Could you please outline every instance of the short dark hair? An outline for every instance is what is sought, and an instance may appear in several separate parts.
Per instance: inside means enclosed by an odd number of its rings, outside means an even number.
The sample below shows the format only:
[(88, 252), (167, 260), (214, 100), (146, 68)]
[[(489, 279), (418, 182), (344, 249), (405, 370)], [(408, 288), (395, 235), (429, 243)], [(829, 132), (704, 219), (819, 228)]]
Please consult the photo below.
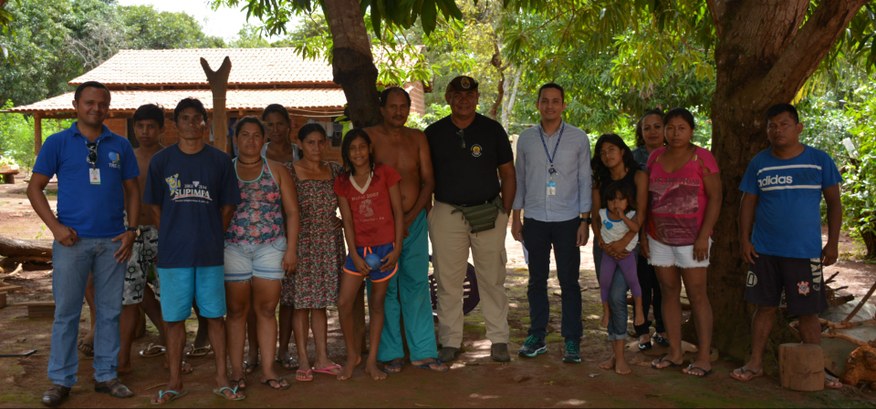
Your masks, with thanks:
[(77, 87), (74, 93), (74, 100), (77, 101), (79, 100), (83, 91), (87, 88), (96, 88), (104, 90), (110, 96), (110, 91), (105, 85), (100, 82), (96, 81), (86, 81)]
[(627, 212), (633, 209), (635, 198), (634, 186), (631, 186), (627, 179), (620, 179), (622, 180), (613, 181), (606, 186), (605, 191), (605, 201), (606, 203), (611, 200), (616, 198), (618, 193), (620, 193), (621, 197), (627, 199), (627, 208), (623, 210)]
[(306, 137), (310, 134), (315, 132), (320, 134), (327, 139), (327, 133), (323, 126), (317, 123), (308, 123), (300, 128), (297, 135), (299, 140), (303, 142)]
[(237, 137), (242, 129), (243, 125), (250, 123), (258, 126), (263, 136), (264, 136), (265, 132), (265, 127), (261, 120), (260, 120), (255, 116), (249, 115), (239, 119), (235, 125), (235, 129), (234, 136)]
[(672, 109), (666, 113), (663, 119), (664, 125), (668, 124), (671, 119), (678, 117), (682, 118), (690, 126), (692, 130), (695, 129), (695, 123), (693, 115), (690, 111), (685, 108), (678, 107)]
[(266, 120), (267, 116), (272, 113), (276, 113), (282, 116), (285, 120), (287, 124), (291, 124), (290, 116), (287, 109), (283, 106), (279, 104), (269, 104), (264, 110), (261, 116), (262, 121)]
[(543, 85), (539, 88), (538, 95), (538, 99), (540, 99), (543, 90), (548, 89), (556, 89), (560, 91), (562, 100), (564, 101), (565, 100), (564, 93), (564, 88), (558, 84), (556, 83), (551, 82)]
[(799, 123), (799, 117), (797, 109), (793, 105), (786, 103), (780, 103), (772, 106), (767, 110), (766, 115), (767, 120), (771, 119), (780, 114), (786, 112), (794, 119), (795, 123)]
[(635, 130), (636, 142), (636, 146), (644, 146), (645, 144), (642, 127), (644, 119), (652, 115), (658, 115), (661, 119), (663, 121), (664, 114), (662, 110), (657, 108), (653, 108), (645, 111), (636, 124)]
[(165, 119), (163, 110), (157, 104), (144, 104), (137, 108), (133, 115), (132, 119), (134, 123), (146, 120), (154, 120), (160, 128), (163, 128)]
[(393, 93), (401, 93), (406, 99), (409, 107), (412, 102), (410, 96), (408, 92), (402, 88), (397, 86), (388, 87), (379, 93), (379, 106), (384, 108), (389, 97)]
[[(372, 144), (371, 138), (363, 128), (353, 128), (345, 134), (343, 140), (341, 148), (341, 154), (344, 166), (346, 170), (351, 176), (355, 174), (355, 169), (352, 163), (349, 155), (350, 147), (353, 141), (359, 138), (363, 139), (370, 148)], [(373, 169), (375, 164), (375, 160), (373, 150), (369, 154), (369, 166)]]
[(174, 110), (173, 118), (174, 122), (177, 122), (178, 118), (182, 111), (188, 108), (193, 108), (197, 111), (202, 115), (204, 121), (208, 120), (207, 112), (202, 102), (195, 98), (189, 97), (181, 100), (177, 105)]

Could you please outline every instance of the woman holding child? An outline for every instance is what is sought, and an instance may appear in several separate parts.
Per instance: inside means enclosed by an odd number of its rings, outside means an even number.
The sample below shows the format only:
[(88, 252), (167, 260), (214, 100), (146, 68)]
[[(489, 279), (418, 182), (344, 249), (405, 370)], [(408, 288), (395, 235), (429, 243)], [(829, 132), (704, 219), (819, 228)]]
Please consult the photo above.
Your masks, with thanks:
[(265, 139), (265, 127), (258, 118), (243, 117), (235, 126), (235, 140), (240, 155), (233, 161), (242, 201), (237, 207), (225, 236), (224, 264), (227, 307), (227, 342), (232, 370), (232, 399), (225, 393), (225, 398), (236, 400), (243, 397), (237, 391), (246, 387), (243, 363), (245, 330), (247, 317), (251, 307), (255, 314), (263, 372), (261, 382), (274, 389), (286, 389), (290, 384), (276, 374), (271, 363), (276, 347), (277, 325), (275, 310), (280, 299), (281, 279), (295, 270), (297, 262), (298, 206), (291, 175), (282, 164), (264, 158), (260, 153)]
[[(627, 320), (626, 289), (638, 287), (634, 264), (631, 272), (619, 265), (611, 271), (602, 271), (603, 257), (609, 257), (614, 260), (627, 260), (635, 255), (628, 249), (638, 235), (638, 228), (644, 224), (647, 202), (647, 175), (641, 171), (633, 158), (631, 150), (617, 134), (604, 134), (597, 140), (592, 161), (593, 177), (594, 181), (592, 194), (593, 204), (591, 215), (594, 238), (594, 259), (600, 279), (600, 284), (604, 289), (603, 295), (606, 307), (606, 315), (602, 322), (607, 326), (609, 340), (612, 345), (613, 354), (609, 359), (599, 364), (600, 368), (608, 370), (614, 369), (617, 374), (628, 374), (632, 371), (624, 358), (624, 345), (627, 334)], [(618, 240), (603, 236), (603, 229), (609, 226), (616, 228), (629, 225), (640, 226), (625, 232)], [(624, 207), (620, 211), (626, 216), (619, 220), (611, 221), (601, 215), (617, 207)], [(641, 297), (638, 305), (635, 323), (641, 324), (645, 321), (641, 311)], [(626, 204), (621, 206), (616, 205), (620, 196)], [(630, 209), (635, 212), (631, 217), (626, 217)], [(609, 208), (609, 202), (614, 202), (613, 207)], [(607, 264), (619, 264), (611, 262)]]
[(686, 374), (701, 377), (711, 374), (710, 350), (713, 320), (711, 307), (707, 295), (707, 272), (712, 231), (719, 215), (722, 193), (717, 164), (711, 153), (691, 142), (695, 126), (693, 115), (685, 108), (675, 108), (666, 114), (663, 121), (667, 146), (653, 150), (648, 161), (650, 201), (646, 240), (642, 240), (642, 250), (655, 268), (663, 296), (662, 311), (670, 345), (669, 353), (653, 361), (651, 366), (658, 369), (682, 366), (680, 289), (683, 281), (690, 301), (699, 344), (696, 359), (682, 371)]

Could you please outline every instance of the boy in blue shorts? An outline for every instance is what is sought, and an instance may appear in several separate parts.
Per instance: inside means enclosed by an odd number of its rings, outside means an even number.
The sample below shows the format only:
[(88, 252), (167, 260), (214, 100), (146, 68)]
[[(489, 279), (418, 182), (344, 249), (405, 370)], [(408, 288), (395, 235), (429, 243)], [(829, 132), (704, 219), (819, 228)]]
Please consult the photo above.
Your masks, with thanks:
[[(743, 366), (731, 372), (731, 378), (745, 382), (763, 375), (762, 363), (763, 351), (773, 325), (781, 296), (784, 290), (789, 313), (799, 317), (799, 330), (803, 343), (820, 345), (821, 327), (817, 315), (827, 308), (822, 268), (836, 262), (838, 254), (838, 242), (842, 213), (839, 189), (841, 178), (834, 161), (824, 152), (801, 143), (798, 138), (803, 129), (795, 108), (789, 104), (777, 104), (767, 111), (767, 135), (771, 147), (756, 155), (749, 164), (740, 185), (743, 195), (740, 211), (740, 238), (742, 258), (751, 265), (746, 278), (745, 300), (757, 306), (752, 323), (752, 351), (750, 360)], [(828, 240), (822, 248), (820, 204), (823, 195), (827, 206)], [(826, 373), (825, 386), (829, 388), (841, 388), (841, 384), (835, 377)]]
[(185, 337), (185, 321), (191, 313), (192, 301), (196, 302), (201, 315), (208, 320), (208, 335), (214, 351), (217, 387), (213, 393), (230, 400), (242, 400), (244, 395), (229, 385), (226, 370), (225, 331), (224, 316), (226, 312), (224, 280), (224, 234), (236, 206), (240, 201), (240, 194), (231, 159), (226, 153), (206, 144), (204, 136), (207, 114), (201, 102), (190, 97), (179, 102), (174, 111), (174, 121), (179, 132), (179, 142), (155, 154), (150, 163), (143, 200), (152, 207), (159, 230), (159, 259), (157, 264), (162, 293), (161, 310), (167, 326), (167, 351), (170, 373), (167, 390), (160, 390), (151, 403), (163, 404), (187, 394), (182, 388), (181, 367)]

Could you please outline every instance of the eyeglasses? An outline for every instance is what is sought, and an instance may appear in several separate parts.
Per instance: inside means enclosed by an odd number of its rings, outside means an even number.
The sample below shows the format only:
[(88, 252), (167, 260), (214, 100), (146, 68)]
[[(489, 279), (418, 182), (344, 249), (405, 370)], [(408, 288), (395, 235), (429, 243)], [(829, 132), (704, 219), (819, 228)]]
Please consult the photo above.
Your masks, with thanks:
[(98, 158), (97, 147), (97, 143), (87, 143), (86, 145), (88, 149), (88, 154), (86, 159), (90, 166), (95, 167)]
[(466, 149), (467, 145), (464, 136), (464, 129), (460, 129), (456, 131), (456, 135), (459, 137), (460, 141), (460, 148), (462, 149)]

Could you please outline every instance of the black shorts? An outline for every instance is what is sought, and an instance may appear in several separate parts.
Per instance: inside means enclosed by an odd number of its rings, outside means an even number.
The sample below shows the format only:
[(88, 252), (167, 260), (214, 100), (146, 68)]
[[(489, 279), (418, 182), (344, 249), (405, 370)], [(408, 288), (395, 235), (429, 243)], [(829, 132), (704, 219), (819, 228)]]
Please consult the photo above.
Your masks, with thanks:
[(808, 315), (817, 314), (825, 310), (827, 305), (821, 260), (817, 259), (790, 258), (760, 254), (748, 271), (746, 279), (745, 300), (750, 303), (755, 305), (777, 307), (780, 303), (782, 291), (784, 290), (789, 313), (793, 315)]

